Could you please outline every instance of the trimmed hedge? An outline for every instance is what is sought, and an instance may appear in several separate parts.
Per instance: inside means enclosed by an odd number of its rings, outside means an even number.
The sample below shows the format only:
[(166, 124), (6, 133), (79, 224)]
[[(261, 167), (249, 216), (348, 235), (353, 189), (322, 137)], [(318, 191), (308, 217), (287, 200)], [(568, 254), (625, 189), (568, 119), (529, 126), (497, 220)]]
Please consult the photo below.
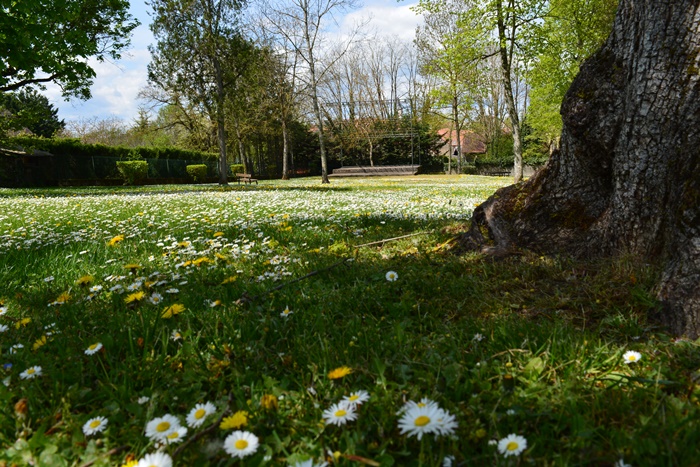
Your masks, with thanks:
[(195, 183), (202, 182), (205, 180), (207, 173), (207, 165), (203, 164), (198, 164), (196, 165), (187, 165), (186, 168), (187, 174), (192, 178)]
[[(135, 148), (106, 146), (101, 144), (84, 144), (76, 139), (47, 139), (27, 136), (11, 138), (6, 144), (11, 149), (28, 151), (37, 150), (48, 152), (54, 156), (41, 161), (42, 166), (46, 166), (46, 172), (50, 174), (50, 179), (45, 184), (56, 185), (68, 180), (91, 180), (120, 179), (124, 177), (117, 168), (117, 161), (142, 160), (147, 161), (148, 176), (152, 178), (175, 178), (186, 179), (188, 175), (186, 165), (204, 165), (212, 167), (212, 171), (216, 171), (217, 154), (166, 147), (141, 147)], [(23, 179), (16, 182), (26, 186), (34, 186), (36, 181)]]
[(245, 172), (245, 168), (243, 164), (230, 164), (230, 169), (231, 173), (235, 175), (237, 173), (243, 173)]
[(145, 161), (136, 160), (132, 161), (118, 161), (116, 164), (118, 170), (124, 180), (124, 185), (134, 185), (138, 181), (147, 178), (148, 170), (148, 163)]

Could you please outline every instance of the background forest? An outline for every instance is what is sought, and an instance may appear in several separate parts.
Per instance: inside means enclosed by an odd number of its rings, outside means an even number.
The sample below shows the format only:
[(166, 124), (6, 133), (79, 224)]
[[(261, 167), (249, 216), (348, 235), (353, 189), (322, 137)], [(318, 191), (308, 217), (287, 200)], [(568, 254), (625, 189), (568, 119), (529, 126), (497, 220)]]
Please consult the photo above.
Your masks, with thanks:
[[(340, 35), (334, 28), (339, 19), (359, 5), (352, 0), (279, 2), (264, 0), (245, 3), (231, 0), (182, 2), (159, 0), (151, 2), (151, 26), (156, 42), (149, 47), (152, 58), (148, 71), (149, 85), (140, 91), (141, 111), (133, 121), (96, 117), (64, 122), (49, 101), (33, 88), (42, 86), (42, 80), (4, 78), (0, 84), (3, 127), (6, 135), (33, 135), (44, 138), (74, 138), (85, 144), (130, 148), (176, 148), (204, 153), (194, 158), (200, 161), (218, 157), (219, 163), (208, 163), (210, 176), (229, 171), (229, 163), (242, 164), (245, 171), (267, 178), (288, 178), (296, 174), (325, 174), (342, 165), (421, 164), (427, 172), (475, 173), (485, 167), (515, 168), (514, 175), (519, 178), (518, 164), (542, 165), (557, 147), (561, 124), (559, 108), (565, 92), (583, 60), (603, 42), (609, 32), (617, 1), (611, 0), (530, 0), (526, 1), (462, 0), (423, 0), (411, 8), (424, 17), (412, 43), (378, 35), (361, 22)], [(89, 97), (90, 73), (65, 75), (64, 95), (83, 98)], [(25, 140), (3, 145), (11, 149), (43, 148), (51, 152), (53, 145)], [(123, 31), (104, 29), (104, 48)], [(91, 156), (110, 156), (102, 146), (94, 146)], [(158, 151), (144, 156), (158, 159)], [(139, 152), (121, 152), (139, 158)]]

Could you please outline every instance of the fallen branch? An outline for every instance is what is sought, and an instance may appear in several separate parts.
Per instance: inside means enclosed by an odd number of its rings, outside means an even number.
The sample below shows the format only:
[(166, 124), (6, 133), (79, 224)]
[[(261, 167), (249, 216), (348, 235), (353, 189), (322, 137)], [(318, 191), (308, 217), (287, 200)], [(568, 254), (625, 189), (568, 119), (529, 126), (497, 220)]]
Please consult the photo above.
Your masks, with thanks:
[(354, 248), (359, 248), (379, 244), (383, 244), (387, 242), (394, 241), (402, 239), (420, 235), (425, 235), (433, 232), (429, 231), (427, 232), (423, 232), (415, 233), (397, 237), (386, 239), (359, 245), (355, 245)]
[(234, 303), (238, 304), (247, 303), (245, 302), (251, 303), (261, 297), (269, 294), (276, 291), (293, 284), (301, 281), (325, 271), (332, 269), (348, 261), (348, 258), (345, 258), (325, 268), (313, 271), (303, 276), (280, 285), (270, 289), (258, 295), (254, 296), (250, 296), (244, 292), (242, 296)]
[(222, 413), (218, 420), (214, 423), (205, 429), (197, 433), (193, 436), (184, 441), (173, 453), (172, 457), (175, 459), (188, 445), (197, 441), (215, 430), (221, 423), (227, 414), (231, 412), (230, 408), (232, 397), (232, 393), (229, 393), (229, 401), (226, 408)]
[[(112, 449), (102, 456), (100, 457), (108, 456), (106, 457), (110, 457), (113, 455), (117, 454), (122, 451), (128, 450), (131, 446), (125, 445), (115, 448)], [(89, 467), (93, 465), (99, 459), (93, 459), (93, 460), (83, 464), (79, 467)]]

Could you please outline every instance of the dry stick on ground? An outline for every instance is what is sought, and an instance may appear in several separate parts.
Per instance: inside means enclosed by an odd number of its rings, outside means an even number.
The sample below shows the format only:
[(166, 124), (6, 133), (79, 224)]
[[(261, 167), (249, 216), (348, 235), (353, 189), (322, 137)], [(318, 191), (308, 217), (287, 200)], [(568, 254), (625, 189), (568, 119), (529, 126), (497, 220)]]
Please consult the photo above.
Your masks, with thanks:
[(247, 302), (251, 303), (261, 297), (283, 288), (290, 285), (331, 269), (332, 269), (343, 263), (347, 262), (350, 258), (345, 258), (325, 268), (313, 271), (301, 277), (288, 282), (282, 284), (276, 287), (270, 289), (258, 295), (254, 296), (249, 296), (244, 292), (243, 296), (234, 303), (241, 304)]
[[(105, 456), (109, 457), (123, 451), (130, 449), (130, 445), (125, 445), (112, 449), (105, 454)], [(79, 467), (89, 467), (93, 465), (99, 459), (93, 459), (93, 460), (83, 464)]]
[[(334, 268), (350, 260), (350, 258), (345, 258), (325, 268), (313, 271), (301, 277), (285, 283), (268, 290), (261, 294), (254, 296), (249, 296), (245, 291), (243, 294), (235, 303), (240, 304), (248, 302), (250, 304), (261, 297), (288, 286), (301, 281), (318, 274)], [(353, 248), (359, 248), (379, 244), (411, 237), (421, 235), (432, 233), (432, 231), (427, 232), (422, 232), (410, 234), (402, 236), (385, 239), (378, 241), (360, 245), (357, 245)]]
[(213, 431), (219, 426), (227, 414), (231, 412), (230, 409), (232, 398), (232, 393), (229, 393), (229, 401), (227, 407), (223, 412), (217, 421), (205, 429), (197, 433), (193, 436), (184, 441), (173, 453), (173, 459), (177, 457), (188, 445), (197, 441)]
[(357, 245), (353, 248), (359, 248), (379, 244), (383, 244), (387, 242), (394, 241), (402, 239), (420, 235), (424, 235), (432, 233), (432, 230), (427, 232), (420, 232), (392, 238), (386, 239), (359, 245)]

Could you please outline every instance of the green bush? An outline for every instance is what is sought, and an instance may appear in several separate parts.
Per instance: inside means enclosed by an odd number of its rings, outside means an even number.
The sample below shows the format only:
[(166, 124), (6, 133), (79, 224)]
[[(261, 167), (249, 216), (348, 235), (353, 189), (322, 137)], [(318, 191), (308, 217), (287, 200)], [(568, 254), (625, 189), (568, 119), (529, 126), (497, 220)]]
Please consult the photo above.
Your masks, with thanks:
[(235, 175), (237, 173), (245, 173), (245, 168), (243, 164), (230, 164), (230, 167), (231, 173)]
[(198, 164), (196, 165), (187, 165), (186, 170), (187, 174), (193, 179), (195, 183), (203, 182), (205, 180), (207, 173), (207, 166), (204, 164)]
[(124, 180), (126, 185), (134, 185), (137, 180), (141, 180), (147, 178), (148, 168), (148, 163), (145, 161), (135, 160), (133, 161), (119, 161), (116, 163), (118, 171)]

